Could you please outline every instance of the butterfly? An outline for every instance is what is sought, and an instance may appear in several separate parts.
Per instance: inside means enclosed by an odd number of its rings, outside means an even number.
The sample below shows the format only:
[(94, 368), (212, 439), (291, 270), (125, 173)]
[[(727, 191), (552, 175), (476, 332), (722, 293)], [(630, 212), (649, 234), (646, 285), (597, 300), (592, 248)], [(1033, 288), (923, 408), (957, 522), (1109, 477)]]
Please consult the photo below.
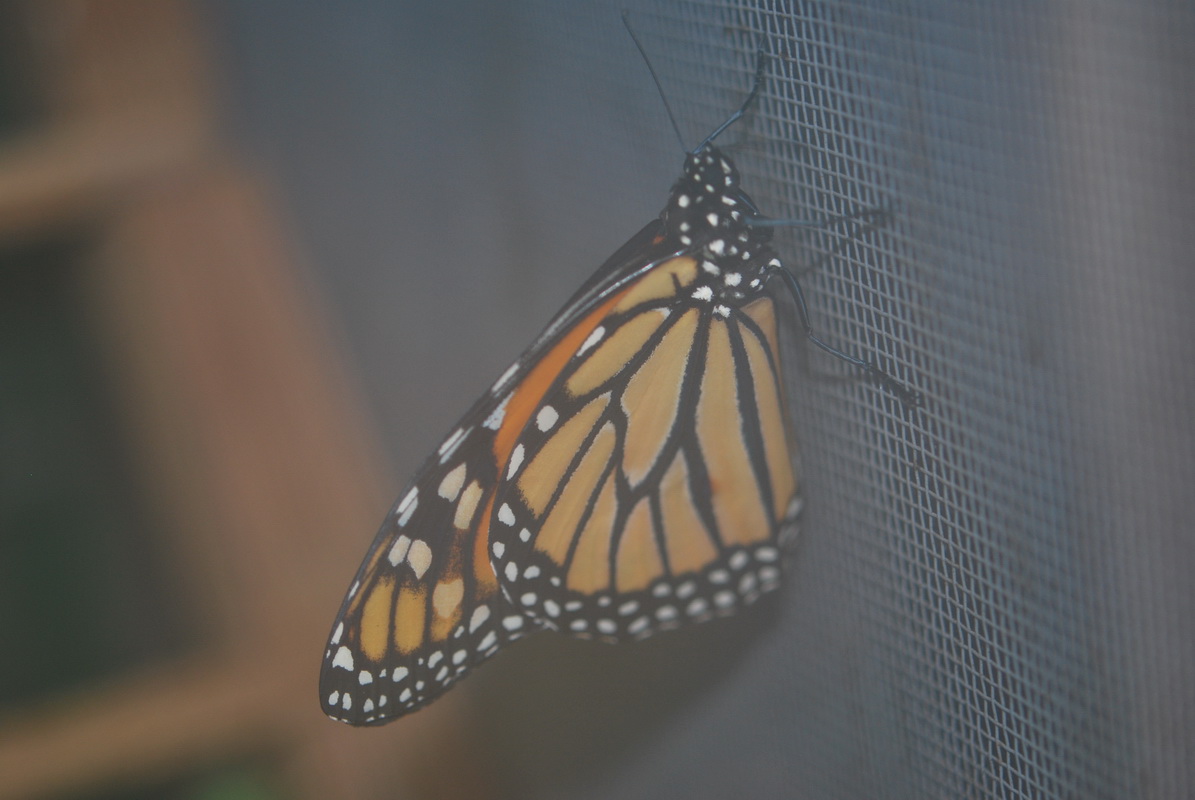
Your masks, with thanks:
[(552, 631), (617, 643), (734, 613), (780, 585), (782, 553), (796, 533), (800, 507), (797, 462), (780, 363), (778, 291), (792, 291), (806, 334), (819, 346), (886, 379), (870, 363), (844, 355), (813, 337), (798, 284), (769, 245), (772, 229), (741, 187), (738, 169), (712, 141), (747, 110), (763, 84), (764, 60), (761, 53), (754, 87), (741, 107), (691, 152), (662, 212), (607, 260), (459, 422), (417, 473), (385, 519), (342, 604), (326, 648), (319, 684), (323, 710), (334, 719), (357, 725), (383, 724), (427, 705), (504, 646), (538, 630)]

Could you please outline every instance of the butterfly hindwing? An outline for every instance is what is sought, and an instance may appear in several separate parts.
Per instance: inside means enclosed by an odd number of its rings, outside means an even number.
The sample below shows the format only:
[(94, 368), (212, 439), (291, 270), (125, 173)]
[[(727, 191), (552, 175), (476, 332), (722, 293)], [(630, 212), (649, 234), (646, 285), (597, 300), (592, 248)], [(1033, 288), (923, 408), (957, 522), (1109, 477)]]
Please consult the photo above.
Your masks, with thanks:
[[(729, 284), (720, 267), (683, 255), (657, 265), (620, 294), (603, 319), (563, 367), (518, 440), (497, 488), (490, 558), (508, 601), (549, 628), (617, 642), (729, 613), (779, 584), (780, 539), (791, 533), (796, 511), (796, 478), (779, 368), (774, 301), (758, 280), (754, 292), (717, 290)], [(741, 282), (741, 273), (728, 273), (732, 287)]]

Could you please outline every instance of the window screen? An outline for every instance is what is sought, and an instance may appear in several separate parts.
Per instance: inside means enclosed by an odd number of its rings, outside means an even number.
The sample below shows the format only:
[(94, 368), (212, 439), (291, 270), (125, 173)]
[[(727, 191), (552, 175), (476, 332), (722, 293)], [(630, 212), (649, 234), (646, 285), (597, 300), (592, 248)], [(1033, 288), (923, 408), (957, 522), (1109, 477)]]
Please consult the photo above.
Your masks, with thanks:
[[(631, 13), (691, 148), (745, 97), (760, 44), (771, 54), (760, 104), (719, 141), (736, 158), (746, 189), (771, 217), (815, 220), (871, 208), (885, 211), (879, 223), (777, 231), (778, 250), (802, 278), (815, 327), (827, 341), (871, 358), (925, 395), (914, 409), (793, 337), (791, 387), (807, 502), (803, 534), (780, 598), (731, 621), (621, 649), (545, 636), (516, 645), (465, 683), (485, 715), (481, 728), (522, 797), (1171, 798), (1190, 796), (1195, 712), (1192, 362), (1192, 86), (1195, 11), (1182, 2), (639, 2)], [(288, 11), (266, 47), (283, 47), (303, 25), (322, 51), (250, 88), (261, 131), (272, 108), (286, 133), (261, 145), (288, 185), (313, 263), (336, 305), (397, 466), (408, 472), (588, 274), (660, 209), (684, 158), (648, 74), (618, 20), (621, 3), (530, 1), (329, 14)], [(287, 88), (333, 99), (345, 116), (287, 114)], [(278, 17), (226, 4), (225, 12), (245, 37)]]

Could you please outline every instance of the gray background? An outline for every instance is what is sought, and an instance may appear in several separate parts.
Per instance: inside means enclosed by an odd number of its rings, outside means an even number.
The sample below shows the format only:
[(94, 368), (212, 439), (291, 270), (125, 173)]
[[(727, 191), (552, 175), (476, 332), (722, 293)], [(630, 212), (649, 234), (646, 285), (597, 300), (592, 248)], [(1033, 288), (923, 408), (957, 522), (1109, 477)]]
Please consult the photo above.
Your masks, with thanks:
[(791, 382), (808, 501), (805, 534), (783, 594), (753, 615), (620, 649), (543, 636), (512, 648), (468, 681), (509, 793), (529, 797), (1176, 798), (1191, 796), (1195, 703), (1192, 382), (1192, 89), (1195, 13), (1188, 2), (625, 3), (615, 2), (310, 3), (213, 0), (202, 5), (224, 59), (229, 123), (244, 153), (276, 180), (313, 280), (328, 297), (398, 473), (407, 474), (589, 273), (661, 208), (683, 157), (648, 76), (617, 15), (628, 4), (691, 147), (723, 119), (747, 89), (761, 32), (775, 55), (759, 110), (726, 136), (750, 194), (773, 217), (806, 218), (880, 205), (893, 213), (877, 231), (851, 236), (782, 232), (778, 244), (790, 267), (816, 266), (803, 280), (821, 334), (853, 351), (869, 353), (926, 394), (925, 409), (910, 411), (808, 347), (799, 347)]

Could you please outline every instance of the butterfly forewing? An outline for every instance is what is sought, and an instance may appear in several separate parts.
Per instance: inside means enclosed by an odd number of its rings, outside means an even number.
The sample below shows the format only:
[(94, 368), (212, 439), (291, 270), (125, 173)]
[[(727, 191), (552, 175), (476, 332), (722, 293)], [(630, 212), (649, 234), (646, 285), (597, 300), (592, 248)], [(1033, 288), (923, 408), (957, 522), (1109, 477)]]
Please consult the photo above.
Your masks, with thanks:
[(469, 412), (425, 464), (389, 514), (358, 573), (333, 627), (321, 674), (321, 697), (326, 714), (356, 724), (380, 723), (428, 703), (507, 642), (538, 627), (534, 621), (510, 608), (500, 592), (485, 554), (488, 518), (497, 476), (499, 433), (505, 413), (503, 394), (490, 393)]
[(791, 533), (795, 516), (796, 480), (777, 357), (774, 305), (761, 286), (751, 293), (735, 291), (733, 301), (714, 288), (726, 279), (685, 255), (659, 264), (626, 290), (562, 370), (515, 445), (496, 494), (496, 514), (491, 530), (491, 561), (508, 601), (544, 625), (579, 636), (618, 641), (729, 613), (779, 584), (780, 538)]

